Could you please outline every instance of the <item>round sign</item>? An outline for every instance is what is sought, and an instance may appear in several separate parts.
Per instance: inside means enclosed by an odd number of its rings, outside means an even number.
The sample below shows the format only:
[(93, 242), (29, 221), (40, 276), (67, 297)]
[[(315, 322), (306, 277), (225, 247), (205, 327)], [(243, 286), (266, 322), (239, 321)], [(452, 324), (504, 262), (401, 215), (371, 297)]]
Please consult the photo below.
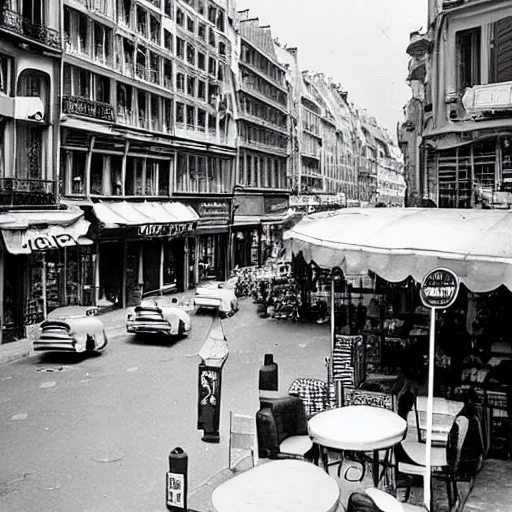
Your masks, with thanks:
[(453, 304), (457, 297), (459, 289), (459, 278), (451, 271), (443, 268), (439, 268), (430, 272), (423, 280), (420, 293), (423, 304), (428, 307), (433, 308), (447, 308)]

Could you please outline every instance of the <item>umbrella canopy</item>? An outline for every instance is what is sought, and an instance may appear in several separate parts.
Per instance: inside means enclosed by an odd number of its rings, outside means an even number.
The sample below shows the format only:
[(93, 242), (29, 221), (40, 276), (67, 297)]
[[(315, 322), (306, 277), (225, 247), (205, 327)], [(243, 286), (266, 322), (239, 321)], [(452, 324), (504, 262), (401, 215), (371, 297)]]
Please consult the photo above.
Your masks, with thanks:
[(453, 271), (471, 291), (479, 293), (491, 291), (503, 284), (512, 291), (512, 210), (472, 210), (417, 208), (391, 208), (387, 209), (361, 208), (349, 208), (334, 212), (317, 214), (306, 217), (293, 228), (283, 234), (286, 245), (294, 253), (302, 252), (306, 261), (313, 261), (321, 267), (341, 267), (345, 273), (352, 274), (364, 273), (371, 270), (387, 281), (399, 282), (411, 276), (419, 283), (433, 269), (443, 267)]

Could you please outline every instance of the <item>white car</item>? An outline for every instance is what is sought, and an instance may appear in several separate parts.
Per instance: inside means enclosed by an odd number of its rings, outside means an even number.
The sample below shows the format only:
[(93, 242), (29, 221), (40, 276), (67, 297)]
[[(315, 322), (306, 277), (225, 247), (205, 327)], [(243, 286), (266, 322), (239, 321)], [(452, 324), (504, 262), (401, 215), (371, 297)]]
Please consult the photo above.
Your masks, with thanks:
[(33, 348), (35, 352), (70, 352), (74, 353), (91, 352), (102, 352), (106, 347), (108, 342), (103, 323), (100, 319), (95, 317), (98, 311), (96, 307), (71, 306), (54, 309), (41, 324), (41, 333), (37, 339), (33, 341)]
[(216, 309), (224, 316), (230, 316), (238, 311), (238, 301), (234, 289), (236, 280), (229, 280), (231, 281), (223, 282), (213, 281), (203, 286), (196, 288), (196, 292), (194, 298), (194, 304), (199, 308)]
[(176, 296), (154, 295), (143, 298), (139, 305), (128, 310), (126, 320), (126, 332), (136, 334), (163, 334), (169, 336), (179, 336), (188, 335), (191, 330), (191, 320), (189, 312), (194, 309), (194, 305)]

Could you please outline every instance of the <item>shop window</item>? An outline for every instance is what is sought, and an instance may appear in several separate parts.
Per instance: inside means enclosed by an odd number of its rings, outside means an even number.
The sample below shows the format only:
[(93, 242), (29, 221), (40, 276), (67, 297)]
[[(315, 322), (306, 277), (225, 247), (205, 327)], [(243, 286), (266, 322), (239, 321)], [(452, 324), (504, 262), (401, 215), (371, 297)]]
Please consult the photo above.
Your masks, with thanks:
[(476, 28), (468, 30), (456, 32), (457, 64), (458, 73), (457, 80), (457, 87), (458, 91), (462, 92), (468, 87), (480, 84), (481, 38), (481, 28)]
[(493, 26), (493, 33), (494, 31), (493, 43), (491, 46), (491, 76), (490, 81), (493, 83), (512, 81), (512, 17), (508, 17), (496, 22)]
[(195, 96), (196, 81), (195, 77), (189, 76), (187, 78), (187, 94), (191, 96)]

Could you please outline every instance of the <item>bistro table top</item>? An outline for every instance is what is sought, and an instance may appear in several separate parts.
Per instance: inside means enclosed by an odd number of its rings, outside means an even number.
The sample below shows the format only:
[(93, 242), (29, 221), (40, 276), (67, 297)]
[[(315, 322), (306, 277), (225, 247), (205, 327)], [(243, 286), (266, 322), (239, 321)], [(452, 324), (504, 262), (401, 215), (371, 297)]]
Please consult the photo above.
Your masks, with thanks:
[(285, 459), (268, 462), (242, 473), (222, 484), (214, 490), (211, 497), (214, 510), (218, 512), (265, 512), (271, 510), (277, 512), (333, 512), (337, 509), (340, 491), (337, 482), (320, 468), (311, 463), (298, 460)]
[(403, 439), (406, 431), (407, 424), (405, 420), (391, 410), (363, 405), (354, 405), (329, 410), (317, 414), (310, 419), (308, 424), (310, 436), (314, 442), (323, 446), (342, 450), (359, 451), (381, 450), (393, 447)]

